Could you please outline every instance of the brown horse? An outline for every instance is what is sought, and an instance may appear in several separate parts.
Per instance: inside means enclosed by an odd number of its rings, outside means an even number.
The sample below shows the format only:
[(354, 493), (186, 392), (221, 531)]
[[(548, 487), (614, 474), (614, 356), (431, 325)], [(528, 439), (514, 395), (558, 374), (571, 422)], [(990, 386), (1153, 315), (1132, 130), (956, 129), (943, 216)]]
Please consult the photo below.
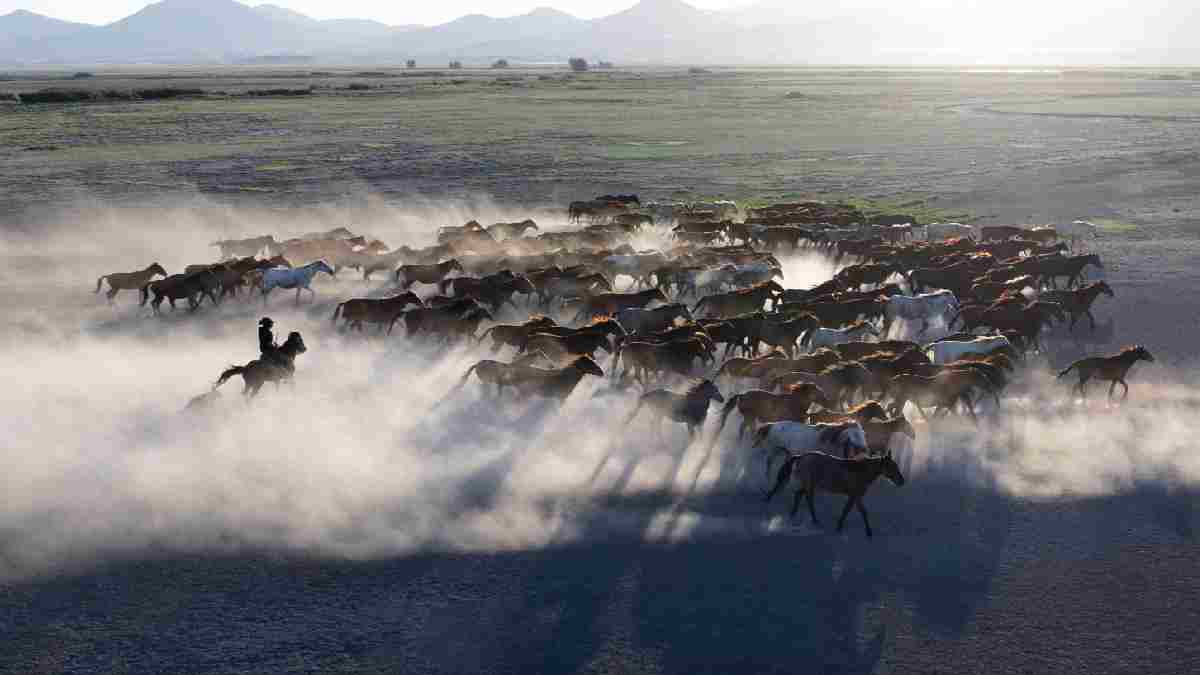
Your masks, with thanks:
[(1057, 375), (1060, 379), (1074, 369), (1080, 378), (1076, 387), (1082, 397), (1086, 399), (1086, 384), (1092, 378), (1111, 382), (1108, 395), (1111, 400), (1117, 383), (1123, 386), (1123, 401), (1128, 395), (1129, 389), (1124, 377), (1135, 363), (1142, 360), (1154, 362), (1154, 357), (1142, 346), (1136, 345), (1124, 348), (1119, 354), (1106, 357), (1090, 357), (1075, 361)]
[(1090, 307), (1101, 294), (1114, 297), (1113, 289), (1103, 280), (1073, 290), (1054, 290), (1046, 291), (1040, 294), (1040, 299), (1059, 304), (1070, 315), (1071, 319), (1069, 326), (1072, 330), (1082, 315), (1086, 315), (1089, 319), (1092, 331), (1096, 330), (1096, 322)]
[(814, 525), (819, 525), (814, 504), (814, 494), (816, 490), (845, 495), (849, 498), (838, 520), (837, 530), (841, 532), (845, 520), (851, 509), (856, 505), (863, 519), (867, 537), (873, 536), (869, 520), (862, 498), (873, 483), (881, 474), (898, 486), (903, 486), (906, 480), (890, 454), (859, 459), (845, 459), (818, 452), (807, 452), (802, 454), (793, 455), (780, 467), (775, 485), (764, 498), (767, 502), (790, 481), (798, 483), (790, 515), (794, 518), (799, 508), (801, 498), (807, 496), (807, 502)]
[(723, 428), (730, 413), (736, 408), (744, 419), (738, 433), (739, 440), (748, 431), (754, 430), (759, 424), (780, 421), (804, 421), (807, 417), (809, 408), (813, 405), (829, 406), (829, 401), (825, 394), (817, 385), (810, 383), (800, 383), (786, 388), (785, 393), (777, 394), (762, 390), (752, 390), (730, 397), (722, 412), (718, 434)]
[(278, 384), (285, 380), (290, 380), (295, 372), (294, 361), (297, 356), (307, 350), (299, 332), (291, 332), (285, 342), (274, 353), (281, 358), (277, 361), (270, 359), (258, 359), (250, 362), (243, 366), (233, 366), (222, 372), (213, 389), (215, 390), (235, 375), (242, 375), (245, 386), (243, 394), (250, 398), (256, 395), (264, 384), (269, 381)]
[(531, 317), (522, 324), (500, 324), (490, 327), (477, 337), (477, 342), (481, 342), (490, 335), (493, 341), (491, 351), (496, 352), (503, 346), (507, 345), (519, 349), (526, 341), (531, 333), (557, 326), (556, 322), (551, 318), (539, 315)]
[(403, 265), (396, 269), (394, 275), (395, 282), (406, 291), (413, 283), (436, 284), (440, 283), (451, 273), (455, 271), (463, 274), (464, 268), (458, 260), (453, 258), (433, 265)]
[(98, 279), (95, 293), (99, 293), (105, 280), (109, 283), (109, 291), (105, 294), (110, 305), (119, 291), (124, 290), (140, 290), (144, 287), (157, 275), (168, 276), (166, 270), (156, 261), (143, 270), (126, 273), (114, 273), (103, 276)]
[(542, 369), (524, 365), (507, 364), (491, 360), (480, 361), (469, 368), (455, 389), (465, 384), (472, 373), (476, 374), (482, 382), (497, 384), (497, 395), (503, 393), (504, 387), (509, 386), (522, 394), (564, 400), (572, 393), (584, 376), (589, 375), (603, 377), (603, 371), (590, 357), (582, 356), (560, 369)]
[(409, 290), (391, 297), (380, 299), (356, 298), (337, 304), (331, 320), (335, 325), (340, 315), (344, 320), (344, 326), (357, 329), (361, 332), (364, 328), (363, 323), (378, 323), (381, 333), (410, 305), (425, 306), (421, 299)]

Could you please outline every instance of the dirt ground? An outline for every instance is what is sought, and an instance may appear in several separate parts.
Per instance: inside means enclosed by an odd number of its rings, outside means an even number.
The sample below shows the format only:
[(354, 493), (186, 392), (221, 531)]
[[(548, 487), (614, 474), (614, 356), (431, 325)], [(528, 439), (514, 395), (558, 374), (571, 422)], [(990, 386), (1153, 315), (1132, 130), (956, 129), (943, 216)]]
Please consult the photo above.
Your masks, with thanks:
[[(771, 70), (721, 72), (697, 78), (663, 70), (548, 81), (529, 71), (518, 84), (495, 84), (493, 75), (364, 78), (342, 73), (307, 100), (222, 98), (50, 108), (0, 107), (0, 139), (0, 161), (4, 323), (0, 507), (0, 672), (10, 673), (694, 673), (698, 672), (953, 673), (1192, 673), (1197, 662), (1200, 464), (1195, 457), (1198, 217), (1199, 114), (1191, 83), (1093, 74)], [(842, 501), (824, 494), (817, 503), (822, 526), (785, 519), (790, 494), (767, 507), (730, 428), (710, 447), (624, 421), (633, 396), (592, 381), (562, 411), (534, 404), (500, 407), (454, 381), (487, 349), (440, 350), (382, 338), (348, 337), (328, 325), (337, 300), (385, 288), (347, 278), (318, 280), (316, 300), (296, 307), (287, 296), (153, 319), (127, 295), (112, 309), (91, 292), (98, 275), (159, 260), (170, 269), (207, 259), (212, 238), (264, 232), (296, 233), (348, 224), (394, 244), (426, 242), (437, 225), (532, 215), (546, 226), (561, 225), (564, 202), (618, 189), (649, 197), (726, 196), (749, 202), (809, 195), (865, 199), (892, 208), (983, 223), (1093, 219), (1103, 231), (1083, 246), (1100, 254), (1117, 297), (1098, 302), (1099, 330), (1054, 334), (1048, 354), (1031, 360), (1001, 413), (988, 413), (978, 429), (959, 419), (917, 423), (918, 440), (903, 450), (904, 487), (881, 482), (867, 497), (876, 538), (867, 540), (855, 515), (841, 535), (831, 530)], [(254, 357), (253, 326), (264, 311), (308, 342), (298, 383), (244, 406), (231, 383), (215, 416), (190, 419), (178, 411), (227, 365)], [(1075, 401), (1050, 375), (1074, 357), (1142, 342), (1159, 360), (1136, 371), (1131, 403), (1121, 407)], [(231, 91), (275, 80), (244, 73), (192, 74), (205, 89)], [(785, 262), (793, 285), (830, 275), (829, 263), (805, 257)], [(358, 97), (336, 88), (359, 79), (383, 87)], [(130, 73), (101, 74), (99, 86), (126, 86)]]

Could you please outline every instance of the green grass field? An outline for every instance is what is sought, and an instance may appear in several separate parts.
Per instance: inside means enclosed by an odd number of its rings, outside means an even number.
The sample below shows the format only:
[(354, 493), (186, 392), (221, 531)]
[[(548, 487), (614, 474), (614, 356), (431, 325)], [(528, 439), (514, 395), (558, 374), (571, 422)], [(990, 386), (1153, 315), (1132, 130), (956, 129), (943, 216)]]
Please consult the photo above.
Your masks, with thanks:
[[(140, 198), (166, 199), (163, 184), (184, 196), (197, 193), (224, 200), (260, 199), (272, 206), (315, 205), (349, 192), (366, 192), (388, 199), (410, 194), (479, 193), (511, 203), (555, 204), (618, 188), (664, 198), (710, 196), (759, 203), (779, 198), (814, 197), (857, 201), (870, 210), (910, 212), (924, 220), (1045, 221), (1081, 217), (1191, 228), (1196, 198), (1187, 186), (1200, 169), (1191, 138), (1199, 111), (1189, 81), (1163, 80), (1156, 73), (1064, 76), (1059, 73), (784, 69), (722, 70), (698, 76), (671, 70), (619, 71), (571, 76), (557, 69), (441, 73), (386, 71), (370, 76), (348, 70), (313, 76), (304, 71), (230, 68), (160, 72), (149, 70), (98, 71), (93, 79), (75, 82), (27, 79), (0, 82), (0, 94), (29, 92), (52, 86), (123, 90), (170, 86), (204, 89), (205, 96), (161, 101), (0, 106), (0, 203), (20, 221), (82, 190), (92, 197), (137, 203)], [(244, 97), (252, 89), (309, 87), (315, 92), (303, 97)], [(347, 91), (350, 82), (371, 86), (367, 91)], [(138, 184), (157, 186), (152, 193), (140, 192)]]

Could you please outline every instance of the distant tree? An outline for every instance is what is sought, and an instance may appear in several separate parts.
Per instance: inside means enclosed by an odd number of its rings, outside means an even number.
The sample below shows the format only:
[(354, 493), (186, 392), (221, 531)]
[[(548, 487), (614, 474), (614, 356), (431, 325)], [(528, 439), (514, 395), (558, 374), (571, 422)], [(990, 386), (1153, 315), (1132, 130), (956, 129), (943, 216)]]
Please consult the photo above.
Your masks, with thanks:
[(449, 69), (462, 69), (463, 67), (462, 62), (457, 60), (449, 61)]
[(571, 69), (576, 72), (583, 72), (589, 70), (589, 65), (585, 58), (575, 57), (569, 59), (568, 63)]
[(77, 79), (75, 80), (84, 79), (90, 79), (94, 77), (94, 73), (82, 71), (81, 72), (77, 72), (72, 75), (72, 79)]
[(604, 61), (600, 61), (596, 64), (598, 69), (606, 70), (613, 69), (614, 66), (612, 62)]
[(406, 61), (406, 68), (411, 69), (415, 68), (416, 66), (416, 62), (414, 59), (410, 59)]
[(491, 67), (494, 69), (504, 69), (509, 67), (509, 62), (505, 59), (501, 58), (494, 62)]

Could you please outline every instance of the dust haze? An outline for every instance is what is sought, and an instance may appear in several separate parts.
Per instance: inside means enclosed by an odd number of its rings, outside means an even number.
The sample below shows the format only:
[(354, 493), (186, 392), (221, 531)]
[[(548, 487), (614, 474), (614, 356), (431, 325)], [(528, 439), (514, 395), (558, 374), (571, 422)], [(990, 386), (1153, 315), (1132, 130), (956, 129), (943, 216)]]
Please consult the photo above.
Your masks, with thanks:
[[(729, 424), (715, 446), (710, 443), (719, 410), (713, 407), (705, 436), (688, 447), (684, 430), (667, 426), (661, 437), (647, 418), (625, 425), (637, 394), (604, 378), (587, 378), (562, 407), (547, 401), (496, 400), (482, 396), (477, 380), (451, 391), (471, 362), (491, 356), (486, 346), (441, 347), (403, 338), (341, 333), (329, 324), (335, 302), (388, 290), (385, 282), (364, 283), (349, 269), (337, 280), (319, 277), (316, 301), (294, 307), (292, 293), (274, 293), (266, 310), (256, 297), (153, 318), (130, 291), (119, 294), (114, 308), (93, 292), (97, 276), (160, 262), (171, 272), (214, 258), (213, 239), (271, 233), (279, 237), (342, 226), (380, 238), (393, 247), (427, 245), (440, 225), (535, 219), (544, 230), (567, 226), (558, 209), (506, 209), (482, 197), (452, 202), (414, 198), (396, 206), (369, 199), (353, 210), (336, 207), (281, 212), (202, 206), (155, 210), (78, 209), (34, 235), (9, 235), (2, 241), (3, 371), (0, 491), (0, 580), (82, 568), (106, 559), (197, 552), (221, 554), (247, 550), (360, 559), (447, 550), (489, 551), (551, 546), (615, 536), (660, 541), (709, 536), (768, 537), (784, 523), (782, 502), (762, 506), (760, 462)], [(1055, 382), (1050, 364), (1034, 356), (1012, 388), (1001, 414), (984, 413), (979, 430), (960, 418), (918, 424), (918, 441), (900, 449), (908, 486), (878, 485), (872, 500), (896, 490), (921, 490), (923, 480), (959, 481), (1014, 497), (1053, 499), (1112, 495), (1150, 483), (1171, 490), (1200, 482), (1200, 458), (1191, 452), (1198, 426), (1191, 376), (1146, 366), (1137, 374), (1128, 405), (1109, 407), (1097, 385), (1087, 406), (1070, 399), (1070, 380)], [(226, 384), (213, 412), (183, 413), (189, 398), (207, 392), (223, 368), (257, 358), (256, 321), (265, 313), (275, 318), (277, 334), (300, 330), (309, 348), (298, 360), (295, 382), (244, 403), (238, 379)], [(808, 287), (837, 271), (831, 259), (808, 255), (783, 259), (786, 287)], [(666, 237), (649, 233), (637, 247), (662, 246)], [(720, 382), (724, 394), (750, 384)], [(509, 308), (500, 321), (523, 320)]]

